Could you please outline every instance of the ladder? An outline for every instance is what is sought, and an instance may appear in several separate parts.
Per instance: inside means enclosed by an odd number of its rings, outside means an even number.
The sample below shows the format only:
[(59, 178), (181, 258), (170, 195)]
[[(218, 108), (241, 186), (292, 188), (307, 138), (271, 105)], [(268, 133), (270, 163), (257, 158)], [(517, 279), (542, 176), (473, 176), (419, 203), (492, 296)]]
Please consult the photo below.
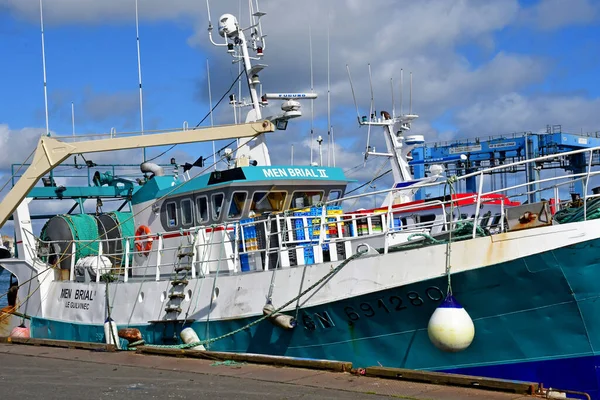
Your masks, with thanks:
[(189, 243), (187, 244), (180, 244), (177, 250), (175, 265), (173, 271), (173, 275), (170, 283), (171, 287), (168, 296), (168, 300), (164, 310), (166, 319), (177, 319), (179, 315), (182, 311), (181, 304), (185, 297), (185, 289), (189, 282), (190, 273), (192, 272), (193, 262), (195, 258), (194, 247), (194, 243)]

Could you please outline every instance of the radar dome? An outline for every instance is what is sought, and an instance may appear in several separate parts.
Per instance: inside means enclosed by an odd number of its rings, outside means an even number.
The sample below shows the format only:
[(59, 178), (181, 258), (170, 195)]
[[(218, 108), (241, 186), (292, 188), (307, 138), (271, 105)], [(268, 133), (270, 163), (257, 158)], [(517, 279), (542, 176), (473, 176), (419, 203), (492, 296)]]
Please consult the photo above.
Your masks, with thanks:
[(219, 19), (219, 28), (218, 26), (219, 34), (223, 37), (233, 37), (237, 35), (237, 27), (238, 23), (236, 17), (231, 14), (223, 14)]

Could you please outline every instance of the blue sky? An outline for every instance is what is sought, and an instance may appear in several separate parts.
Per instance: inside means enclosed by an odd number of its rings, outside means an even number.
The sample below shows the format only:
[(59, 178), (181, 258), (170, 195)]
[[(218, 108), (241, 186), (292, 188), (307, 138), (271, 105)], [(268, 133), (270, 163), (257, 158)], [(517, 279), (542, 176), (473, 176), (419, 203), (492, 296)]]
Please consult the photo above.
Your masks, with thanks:
[[(550, 1), (523, 1), (517, 4), (519, 12), (504, 22), (491, 21), (492, 28), (472, 36), (457, 34), (452, 43), (441, 43), (462, 64), (466, 64), (465, 73), (486, 69), (499, 54), (532, 61), (539, 73), (519, 80), (517, 76), (524, 71), (507, 69), (512, 65), (500, 65), (506, 70), (493, 72), (508, 75), (515, 74), (506, 93), (499, 90), (490, 97), (484, 82), (469, 94), (468, 102), (448, 101), (440, 107), (433, 101), (431, 112), (427, 112), (427, 100), (419, 99), (419, 82), (424, 78), (415, 70), (415, 106), (424, 106), (418, 112), (433, 131), (428, 135), (474, 135), (455, 116), (480, 100), (493, 101), (507, 94), (516, 94), (530, 98), (565, 96), (593, 100), (599, 96), (600, 82), (595, 78), (599, 65), (600, 44), (596, 39), (600, 33), (597, 2), (573, 1), (571, 7), (556, 7), (556, 13), (570, 12), (573, 16), (548, 16), (544, 10), (562, 2)], [(46, 27), (46, 48), (50, 118), (50, 129), (57, 134), (71, 134), (71, 102), (75, 103), (76, 131), (81, 133), (107, 131), (114, 127), (119, 131), (139, 129), (136, 49), (134, 15), (102, 16), (102, 9), (92, 18), (82, 11), (63, 18), (55, 16), (75, 1), (45, 1)], [(229, 64), (227, 57), (210, 47), (205, 33), (206, 15), (202, 7), (190, 6), (188, 16), (184, 12), (187, 1), (179, 1), (180, 14), (160, 19), (160, 10), (146, 11), (149, 7), (156, 8), (156, 1), (140, 0), (142, 63), (145, 123), (147, 129), (182, 126), (183, 120), (195, 125), (207, 111), (205, 65), (207, 57), (213, 66), (213, 97), (219, 97), (237, 73), (237, 68)], [(0, 5), (0, 50), (8, 62), (0, 63), (0, 86), (2, 90), (0, 121), (11, 129), (44, 127), (41, 55), (38, 2), (34, 0), (1, 0)], [(368, 46), (378, 33), (372, 28), (372, 35), (352, 44), (355, 49), (361, 49), (363, 65), (352, 65), (354, 74), (368, 62), (380, 58), (390, 64), (390, 56)], [(342, 55), (332, 54), (332, 61), (341, 63), (332, 66), (333, 84), (349, 86), (344, 80)], [(278, 5), (275, 16), (266, 15), (265, 28), (288, 22), (293, 16), (279, 14), (282, 7)], [(550, 123), (573, 125), (573, 129), (587, 128), (591, 121), (562, 121), (558, 116), (548, 115), (553, 119)], [(320, 10), (329, 12), (332, 26), (344, 21), (344, 15), (336, 15), (338, 7), (322, 5)], [(339, 109), (352, 105), (351, 99), (333, 96), (332, 108)], [(293, 88), (308, 86), (308, 59), (302, 73)], [(446, 73), (441, 59), (437, 68), (437, 78), (442, 82)], [(307, 33), (296, 29), (296, 37), (307, 46)], [(334, 35), (330, 45), (335, 53), (341, 48)], [(320, 70), (315, 76), (323, 88), (325, 71)], [(525, 122), (521, 130), (534, 129), (537, 121)], [(505, 5), (502, 9), (510, 8), (510, 2), (492, 1), (487, 3)], [(402, 11), (403, 1), (387, 2)], [(235, 12), (240, 3), (231, 1), (229, 11)], [(274, 3), (266, 1), (261, 7), (267, 12)], [(543, 26), (543, 21), (551, 18), (555, 21), (549, 27)], [(476, 3), (458, 0), (467, 9)], [(303, 10), (307, 16), (314, 12), (308, 4)], [(277, 32), (268, 32), (272, 41), (277, 41)], [(300, 125), (306, 125), (309, 118), (305, 107), (305, 117)], [(421, 49), (414, 52), (416, 56), (428, 54)], [(459, 85), (456, 96), (464, 97)], [(381, 96), (389, 104), (389, 93)], [(277, 49), (293, 50), (279, 44)], [(410, 59), (410, 48), (404, 58)], [(223, 107), (225, 116), (232, 115)], [(311, 29), (323, 31), (322, 26)], [(492, 125), (494, 131), (502, 130)], [(398, 45), (402, 47), (401, 36)]]
[[(326, 136), (327, 25), (330, 30), (331, 117), (336, 137), (336, 158), (338, 165), (349, 169), (361, 163), (367, 133), (356, 126), (355, 112), (345, 68), (349, 63), (362, 114), (369, 105), (367, 63), (372, 65), (377, 109), (390, 109), (389, 79), (394, 77), (398, 102), (399, 70), (414, 71), (414, 110), (421, 117), (413, 126), (414, 133), (424, 134), (428, 141), (545, 129), (546, 124), (562, 124), (565, 131), (600, 131), (597, 111), (600, 104), (600, 83), (596, 76), (600, 66), (600, 2), (591, 0), (425, 0), (421, 1), (381, 0), (376, 5), (358, 0), (305, 1), (269, 0), (260, 1), (261, 10), (267, 12), (263, 26), (268, 37), (265, 61), (270, 67), (260, 75), (266, 91), (292, 91), (310, 89), (308, 25), (312, 32), (314, 78), (319, 98), (315, 103), (315, 133)], [(71, 135), (71, 101), (74, 105), (77, 134), (139, 130), (139, 113), (134, 8), (134, 0), (45, 0), (44, 5), (50, 129), (53, 135)], [(139, 0), (145, 129), (179, 128), (186, 120), (192, 127), (208, 112), (206, 60), (210, 61), (213, 102), (226, 91), (238, 71), (224, 51), (210, 45), (206, 34), (207, 18), (205, 2), (194, 0)], [(38, 0), (0, 0), (0, 114), (0, 143), (11, 150), (0, 166), (5, 172), (9, 164), (23, 161), (45, 128)], [(287, 131), (268, 138), (274, 163), (289, 163), (291, 143), (295, 145), (295, 163), (309, 162), (311, 108), (305, 103), (303, 117), (291, 123)], [(224, 11), (238, 14), (241, 5), (243, 26), (247, 20), (246, 1), (211, 1), (213, 23)], [(181, 161), (193, 161), (200, 154), (210, 154), (210, 145), (180, 146), (159, 161), (175, 156)], [(354, 168), (352, 178), (367, 180), (382, 162), (374, 159), (372, 168)], [(215, 123), (233, 123), (232, 112), (224, 103), (215, 114)], [(120, 162), (139, 162), (128, 153), (111, 159)], [(372, 143), (383, 150), (383, 141), (376, 134)]]

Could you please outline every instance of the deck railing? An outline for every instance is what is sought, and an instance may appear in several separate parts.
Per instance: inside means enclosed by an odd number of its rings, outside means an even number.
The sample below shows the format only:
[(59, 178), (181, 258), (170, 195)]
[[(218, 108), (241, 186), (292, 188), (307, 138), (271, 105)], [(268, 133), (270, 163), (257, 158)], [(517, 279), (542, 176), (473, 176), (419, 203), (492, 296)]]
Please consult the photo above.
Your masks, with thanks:
[[(404, 189), (389, 189), (346, 197), (323, 203), (306, 210), (291, 210), (285, 214), (275, 214), (212, 226), (201, 226), (175, 232), (154, 233), (140, 239), (152, 238), (154, 242), (148, 255), (131, 245), (136, 238), (102, 239), (98, 247), (95, 280), (99, 283), (102, 257), (119, 261), (119, 265), (112, 266), (109, 272), (121, 275), (127, 282), (131, 277), (165, 279), (181, 261), (177, 254), (185, 245), (193, 252), (191, 263), (191, 277), (203, 277), (212, 273), (241, 273), (253, 270), (265, 270), (339, 261), (352, 255), (360, 243), (365, 242), (388, 253), (390, 245), (401, 243), (414, 233), (441, 233), (454, 228), (457, 221), (473, 223), (472, 237), (476, 236), (478, 228), (494, 228), (496, 233), (507, 230), (505, 221), (507, 208), (513, 206), (506, 200), (539, 192), (552, 191), (556, 212), (569, 203), (560, 200), (560, 189), (577, 181), (583, 182), (584, 190), (582, 194), (584, 217), (587, 221), (587, 199), (600, 198), (600, 194), (587, 194), (590, 182), (600, 171), (591, 171), (591, 161), (597, 149), (584, 149), (561, 154), (566, 156), (584, 153), (588, 159), (588, 172), (539, 179), (493, 190), (484, 191), (487, 175), (494, 171), (553, 158), (549, 156), (499, 166), (457, 177), (455, 182), (474, 177), (479, 178), (477, 192), (450, 199), (443, 199), (404, 205), (392, 205), (369, 210), (360, 209), (353, 211), (344, 210), (346, 204), (380, 195), (394, 194)], [(68, 280), (77, 280), (76, 261), (77, 249), (91, 245), (96, 239), (76, 241), (70, 249), (71, 263)], [(435, 209), (436, 218), (427, 222), (400, 220), (423, 211), (424, 207)], [(450, 209), (459, 209), (465, 205), (474, 206), (474, 213), (463, 218), (460, 214), (451, 216)], [(103, 246), (112, 240), (122, 241), (122, 250), (110, 255)], [(50, 249), (65, 242), (49, 242), (38, 239), (34, 249)], [(493, 203), (499, 206), (493, 215), (482, 216), (481, 208)], [(449, 184), (443, 181), (421, 184), (420, 189)], [(148, 275), (148, 270), (153, 270), (154, 274)], [(252, 266), (249, 259), (254, 259)]]

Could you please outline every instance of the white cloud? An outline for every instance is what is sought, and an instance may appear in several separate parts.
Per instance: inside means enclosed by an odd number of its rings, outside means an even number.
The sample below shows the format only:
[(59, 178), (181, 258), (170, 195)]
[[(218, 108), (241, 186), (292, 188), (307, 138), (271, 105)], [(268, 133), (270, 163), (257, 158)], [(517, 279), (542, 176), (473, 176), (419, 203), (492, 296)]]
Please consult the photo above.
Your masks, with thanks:
[[(61, 24), (78, 24), (82, 23), (103, 24), (113, 22), (134, 21), (135, 15), (135, 2), (122, 0), (107, 0), (103, 1), (89, 0), (46, 0), (43, 4), (44, 22), (50, 25)], [(140, 0), (138, 5), (140, 16), (150, 20), (168, 20), (187, 16), (195, 11), (205, 11), (204, 2), (189, 0), (171, 0), (167, 2), (163, 0)], [(7, 9), (18, 18), (34, 21), (40, 21), (39, 0), (0, 0), (0, 6)]]
[(91, 89), (86, 89), (81, 104), (82, 111), (84, 121), (115, 123), (117, 119), (123, 121), (122, 126), (131, 128), (135, 128), (137, 121), (133, 121), (138, 117), (139, 107), (139, 100), (138, 93), (134, 91), (106, 92), (96, 92)]
[(20, 129), (10, 129), (8, 125), (4, 124), (0, 124), (0, 148), (4, 154), (0, 158), (0, 170), (10, 171), (11, 165), (23, 163), (34, 149), (38, 142), (40, 137), (45, 134), (45, 129), (29, 127)]
[(550, 30), (559, 28), (564, 26), (590, 23), (599, 17), (600, 9), (599, 4), (589, 0), (543, 0), (534, 6), (524, 10), (520, 17), (521, 21), (526, 24), (532, 23), (539, 28), (543, 30)]
[(548, 95), (528, 97), (512, 92), (502, 96), (490, 103), (477, 102), (457, 114), (456, 119), (463, 135), (473, 136), (479, 134), (491, 135), (491, 134), (529, 131), (536, 132), (541, 130), (545, 131), (547, 125), (560, 124), (565, 132), (580, 133), (594, 132), (600, 129), (597, 118), (597, 111), (600, 106), (600, 99), (589, 99), (579, 96), (568, 96)]
[[(315, 101), (316, 133), (326, 136), (325, 119), (327, 107), (327, 29), (329, 25), (332, 121), (337, 139), (336, 158), (337, 164), (347, 169), (361, 163), (367, 132), (356, 127), (353, 102), (345, 66), (350, 65), (361, 114), (367, 114), (370, 99), (366, 64), (371, 62), (377, 111), (391, 108), (389, 82), (394, 77), (397, 109), (399, 101), (398, 85), (401, 67), (405, 71), (404, 111), (408, 108), (408, 71), (414, 71), (414, 111), (422, 117), (414, 125), (414, 133), (424, 133), (428, 140), (452, 138), (454, 132), (436, 132), (430, 122), (449, 112), (460, 129), (460, 135), (491, 134), (501, 131), (520, 131), (542, 128), (548, 123), (559, 123), (592, 130), (594, 110), (599, 100), (568, 96), (526, 97), (522, 89), (544, 80), (550, 64), (547, 59), (497, 50), (494, 37), (498, 31), (522, 21), (547, 29), (588, 21), (597, 16), (596, 9), (588, 0), (546, 0), (524, 10), (516, 0), (380, 0), (375, 4), (359, 0), (303, 1), (261, 0), (261, 10), (268, 12), (263, 21), (264, 32), (268, 34), (265, 61), (269, 66), (261, 76), (265, 92), (310, 90), (308, 27), (312, 32), (314, 77), (319, 99)], [(178, 21), (189, 26), (191, 34), (188, 43), (210, 54), (213, 104), (229, 85), (237, 70), (223, 49), (211, 46), (206, 34), (207, 22), (205, 2), (196, 0), (139, 0), (141, 24), (151, 21)], [(134, 24), (134, 0), (53, 0), (45, 2), (44, 14), (48, 25), (105, 23)], [(94, 92), (85, 97), (87, 102), (77, 108), (87, 111), (87, 118), (113, 125), (113, 119), (133, 119), (137, 123), (137, 93)], [(268, 135), (273, 163), (289, 162), (291, 137), (295, 142), (296, 163), (308, 162), (310, 103), (303, 103), (304, 118), (292, 121), (286, 132)], [(0, 0), (0, 5), (19, 17), (35, 23), (39, 21), (39, 2), (35, 0)], [(224, 12), (238, 13), (238, 1), (211, 1), (213, 23)], [(178, 160), (194, 160), (198, 154), (179, 145), (176, 152), (167, 153), (160, 161), (168, 160), (173, 153)], [(457, 50), (461, 46), (478, 47), (480, 63), (472, 64)], [(222, 106), (217, 112), (217, 123), (232, 123), (230, 110)], [(145, 39), (142, 25), (142, 53), (152, 51), (152, 43)], [(361, 169), (358, 178), (363, 179), (374, 172), (375, 167)], [(90, 155), (97, 162), (113, 160), (110, 155)], [(375, 133), (372, 144), (379, 149), (384, 148), (381, 138)], [(240, 20), (245, 27), (249, 21), (245, 3)], [(204, 81), (199, 86), (199, 95), (207, 101)], [(130, 160), (133, 153), (125, 153), (114, 160)], [(0, 141), (4, 135), (0, 125)]]

